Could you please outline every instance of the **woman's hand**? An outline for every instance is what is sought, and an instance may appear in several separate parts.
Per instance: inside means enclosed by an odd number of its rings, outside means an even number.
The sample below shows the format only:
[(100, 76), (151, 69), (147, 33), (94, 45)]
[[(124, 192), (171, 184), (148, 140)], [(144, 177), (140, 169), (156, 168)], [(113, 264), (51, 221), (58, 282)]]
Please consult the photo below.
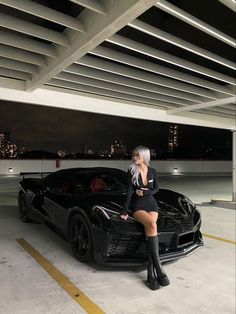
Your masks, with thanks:
[(119, 216), (121, 217), (120, 218), (124, 220), (127, 220), (128, 218), (128, 214), (123, 214)]
[(143, 196), (143, 190), (136, 189), (138, 190), (135, 191), (138, 196)]

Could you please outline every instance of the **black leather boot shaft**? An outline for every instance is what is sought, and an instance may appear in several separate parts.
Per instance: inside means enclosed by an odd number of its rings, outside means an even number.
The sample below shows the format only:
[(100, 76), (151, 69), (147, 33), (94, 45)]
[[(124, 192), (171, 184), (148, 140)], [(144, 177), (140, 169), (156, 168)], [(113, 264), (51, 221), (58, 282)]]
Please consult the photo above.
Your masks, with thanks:
[(156, 273), (156, 275), (160, 284), (160, 285), (165, 286), (169, 285), (170, 283), (169, 279), (166, 274), (161, 264), (159, 257), (159, 245), (158, 236), (155, 236), (151, 237), (147, 237), (148, 243), (148, 249), (152, 257), (153, 261), (154, 268)]

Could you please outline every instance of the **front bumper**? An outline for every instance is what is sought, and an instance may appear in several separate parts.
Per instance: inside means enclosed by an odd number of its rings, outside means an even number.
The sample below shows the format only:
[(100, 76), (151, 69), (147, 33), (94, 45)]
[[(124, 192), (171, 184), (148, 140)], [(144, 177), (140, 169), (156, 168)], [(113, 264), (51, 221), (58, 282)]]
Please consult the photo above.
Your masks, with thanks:
[[(94, 259), (97, 264), (116, 266), (126, 266), (145, 265), (147, 262), (146, 238), (142, 230), (139, 230), (128, 233), (119, 233), (105, 232), (101, 230), (93, 230), (94, 240)], [(192, 230), (184, 233), (172, 232), (164, 232), (160, 233), (159, 238), (160, 260), (164, 262), (170, 261), (185, 257), (200, 249), (204, 245), (200, 229), (196, 227)]]
[(166, 253), (161, 253), (160, 256), (160, 260), (164, 262), (170, 261), (188, 256), (204, 246), (203, 240), (201, 239), (200, 238), (197, 242), (185, 248), (179, 249), (174, 250)]

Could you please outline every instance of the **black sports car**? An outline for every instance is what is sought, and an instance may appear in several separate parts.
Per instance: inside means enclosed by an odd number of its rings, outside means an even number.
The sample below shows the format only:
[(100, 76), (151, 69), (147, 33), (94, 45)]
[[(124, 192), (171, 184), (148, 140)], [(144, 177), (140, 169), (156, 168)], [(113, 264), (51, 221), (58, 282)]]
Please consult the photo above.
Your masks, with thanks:
[[(97, 167), (95, 168), (77, 168), (60, 170), (43, 177), (33, 178), (31, 173), (31, 177), (26, 178), (30, 173), (22, 173), (24, 179), (20, 182), (18, 199), (20, 219), (24, 222), (35, 221), (45, 223), (64, 236), (69, 242), (76, 257), (79, 261), (84, 262), (94, 259), (98, 264), (123, 265), (132, 265), (145, 263), (147, 258), (145, 233), (142, 225), (131, 216), (126, 220), (122, 220), (120, 216), (126, 196), (127, 188), (127, 175), (124, 171), (112, 168)], [(186, 256), (203, 246), (202, 236), (200, 231), (201, 217), (195, 205), (185, 196), (176, 192), (164, 189), (160, 189), (154, 196), (160, 208), (158, 223), (160, 257), (162, 261), (169, 261)]]

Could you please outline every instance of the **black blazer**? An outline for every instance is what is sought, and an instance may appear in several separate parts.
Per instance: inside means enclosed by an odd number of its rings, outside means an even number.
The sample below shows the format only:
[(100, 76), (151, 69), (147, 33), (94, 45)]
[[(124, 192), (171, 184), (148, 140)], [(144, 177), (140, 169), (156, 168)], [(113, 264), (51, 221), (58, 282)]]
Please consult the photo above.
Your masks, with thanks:
[[(138, 183), (139, 184), (135, 183), (135, 185), (132, 181), (132, 175), (130, 171), (130, 169), (127, 174), (128, 176), (128, 187), (126, 200), (124, 204), (124, 213), (122, 214), (127, 214), (128, 209), (131, 202), (132, 197), (134, 194), (136, 190), (144, 188), (142, 197), (151, 196), (159, 191), (159, 188), (157, 174), (156, 170), (154, 168), (148, 167), (147, 178), (147, 185), (144, 185), (142, 179), (141, 174), (139, 174)], [(136, 193), (137, 197), (139, 197)]]

